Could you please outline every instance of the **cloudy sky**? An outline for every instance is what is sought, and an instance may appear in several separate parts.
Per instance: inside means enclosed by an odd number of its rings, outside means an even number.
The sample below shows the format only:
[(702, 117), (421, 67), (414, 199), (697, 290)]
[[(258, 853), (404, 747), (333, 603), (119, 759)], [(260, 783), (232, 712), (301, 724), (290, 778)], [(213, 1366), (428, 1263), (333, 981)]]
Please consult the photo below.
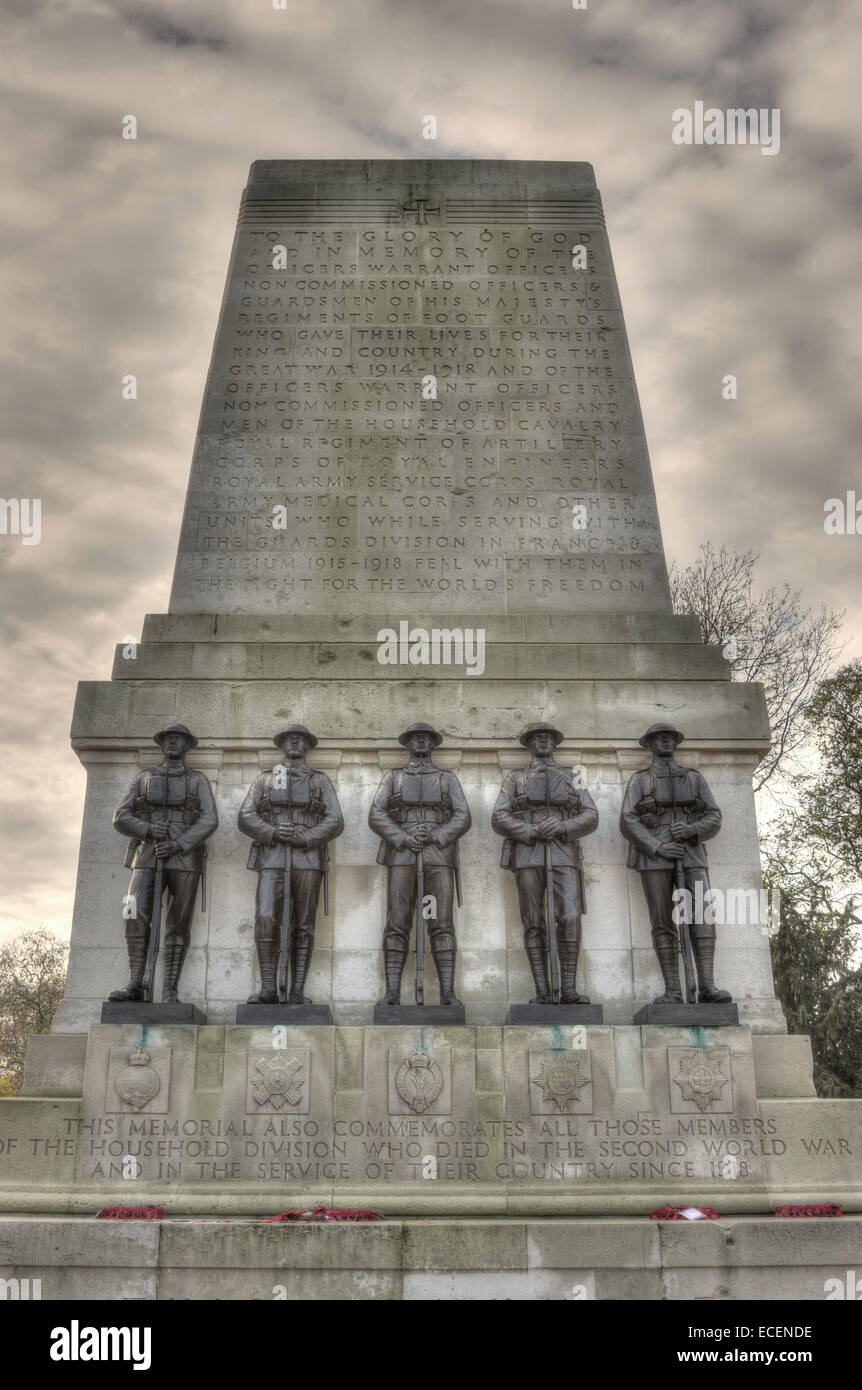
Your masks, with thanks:
[[(825, 536), (823, 501), (862, 487), (860, 329), (862, 7), (849, 0), (590, 0), (584, 11), (563, 0), (288, 0), (285, 11), (266, 0), (2, 0), (2, 291), (3, 497), (42, 497), (44, 534), (38, 546), (0, 535), (3, 682), (0, 824), (3, 851), (1, 936), (41, 923), (68, 933), (85, 776), (67, 740), (77, 679), (108, 679), (115, 642), (139, 632), (144, 613), (166, 611), (188, 468), (241, 189), (253, 158), (475, 157), (590, 161), (602, 192), (652, 457), (667, 554), (686, 563), (703, 540), (759, 550), (762, 582), (798, 584), (808, 601), (846, 610), (847, 656), (862, 655), (861, 536)], [(672, 112), (699, 100), (716, 107), (781, 108), (781, 153), (765, 158), (757, 147), (679, 147), (671, 140)], [(122, 401), (121, 380), (129, 372), (138, 378), (138, 401)], [(437, 144), (421, 139), (421, 117), (438, 117)], [(722, 400), (722, 377), (738, 377), (739, 399)], [(120, 138), (126, 114), (138, 118), (138, 141)]]

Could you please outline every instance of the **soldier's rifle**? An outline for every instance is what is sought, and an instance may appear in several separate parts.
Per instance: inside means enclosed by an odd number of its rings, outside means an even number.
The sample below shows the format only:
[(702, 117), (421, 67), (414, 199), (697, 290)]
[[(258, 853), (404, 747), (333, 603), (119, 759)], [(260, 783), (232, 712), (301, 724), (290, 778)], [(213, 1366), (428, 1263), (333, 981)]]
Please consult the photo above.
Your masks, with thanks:
[[(146, 966), (142, 983), (142, 989), (145, 1002), (152, 1002), (155, 972), (160, 946), (161, 913), (164, 882), (164, 859), (157, 854), (158, 846), (165, 841), (155, 841), (155, 857), (156, 865)], [(164, 768), (164, 787), (161, 811), (161, 823), (167, 824), (168, 791), (169, 787), (169, 756), (166, 756)]]
[[(416, 851), (417, 890), (416, 899), (416, 972), (415, 999), (418, 1006), (424, 1004), (424, 917), (423, 913), (424, 893), (424, 863), (423, 852), (421, 848)], [(422, 772), (418, 774), (420, 824), (424, 824), (424, 814)]]
[[(547, 930), (547, 942), (551, 994), (554, 1005), (560, 1003), (560, 972), (555, 912), (552, 853), (552, 841), (546, 839), (544, 847)], [(550, 770), (546, 764), (545, 768), (546, 790), (546, 819), (551, 816), (550, 799)]]
[[(674, 858), (674, 873), (677, 901), (682, 907), (682, 915), (679, 925), (679, 937), (686, 991), (686, 1003), (697, 1003), (697, 986), (691, 939), (688, 905), (683, 863), (683, 857)], [(672, 818), (675, 823), (678, 816), (676, 781), (673, 769), (669, 767), (672, 791)]]
[[(283, 903), (280, 938), (280, 952), (277, 979), (277, 991), (279, 1003), (286, 1004), (291, 940), (291, 900), (292, 847), (289, 842), (284, 842), (285, 864), (283, 886)], [(289, 766), (287, 770), (288, 792), (288, 801), (287, 805), (288, 825), (292, 827), (292, 784)]]
[(287, 998), (287, 981), (291, 939), (291, 888), (292, 848), (289, 843), (285, 843), (285, 863), (279, 963), (277, 981), (278, 1002), (284, 1004)]

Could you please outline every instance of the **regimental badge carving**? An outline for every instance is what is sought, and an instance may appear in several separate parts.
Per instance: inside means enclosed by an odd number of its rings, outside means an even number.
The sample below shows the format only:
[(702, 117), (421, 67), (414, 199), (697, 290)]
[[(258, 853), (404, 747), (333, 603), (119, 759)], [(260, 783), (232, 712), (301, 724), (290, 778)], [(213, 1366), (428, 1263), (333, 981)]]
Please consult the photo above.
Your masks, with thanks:
[(155, 1098), (161, 1088), (161, 1079), (158, 1073), (150, 1064), (150, 1053), (139, 1047), (128, 1055), (128, 1065), (115, 1077), (114, 1088), (122, 1103), (139, 1110)]
[[(571, 1053), (553, 1052), (541, 1054), (530, 1053), (531, 1086), (539, 1087), (541, 1094), (539, 1106), (531, 1105), (532, 1113), (576, 1112), (591, 1108), (586, 1105), (587, 1096), (582, 1103), (581, 1092), (592, 1085), (589, 1068), (589, 1055), (576, 1057)], [(538, 1098), (531, 1090), (531, 1097), (534, 1102)]]
[(299, 1048), (287, 1049), (274, 1048), (265, 1050), (250, 1050), (247, 1056), (247, 1080), (246, 1113), (292, 1113), (307, 1114), (310, 1107), (311, 1067), (309, 1050)]
[(732, 1109), (732, 1092), (729, 1049), (667, 1049), (671, 1081), (671, 1111), (677, 1113), (711, 1112), (729, 1113)]
[(393, 1047), (388, 1050), (388, 1113), (393, 1114), (449, 1114), (452, 1108), (452, 1073), (451, 1050), (447, 1047), (434, 1047), (431, 1052), (418, 1048), (406, 1054), (403, 1048)]
[(427, 1053), (416, 1051), (403, 1061), (396, 1074), (395, 1085), (398, 1094), (413, 1111), (420, 1114), (427, 1110), (441, 1094), (443, 1087), (443, 1075), (440, 1067)]
[(302, 1063), (296, 1055), (290, 1056), (274, 1053), (271, 1057), (259, 1058), (255, 1064), (255, 1074), (251, 1088), (255, 1101), (260, 1105), (269, 1104), (277, 1110), (285, 1106), (296, 1107), (302, 1099), (302, 1090), (305, 1080), (302, 1074)]
[(124, 1047), (108, 1048), (104, 1111), (109, 1114), (167, 1114), (170, 1108), (172, 1085), (172, 1049), (159, 1047), (145, 1048), (140, 1043), (131, 1051), (127, 1042)]

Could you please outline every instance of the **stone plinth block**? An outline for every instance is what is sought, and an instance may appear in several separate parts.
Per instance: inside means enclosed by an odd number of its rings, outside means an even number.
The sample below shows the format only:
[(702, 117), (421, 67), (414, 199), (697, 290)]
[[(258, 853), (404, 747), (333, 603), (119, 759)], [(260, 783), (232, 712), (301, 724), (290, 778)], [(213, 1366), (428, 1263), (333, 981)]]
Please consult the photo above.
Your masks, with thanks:
[(862, 1220), (776, 1222), (769, 1214), (707, 1223), (653, 1223), (646, 1218), (594, 1219), (493, 1219), (389, 1220), (365, 1225), (328, 1223), (285, 1228), (247, 1219), (111, 1223), (94, 1219), (8, 1217), (0, 1220), (0, 1278), (7, 1280), (7, 1297), (29, 1297), (55, 1301), (90, 1300), (272, 1301), (275, 1285), (289, 1301), (350, 1300), (494, 1301), (755, 1300), (769, 1303), (854, 1298), (855, 1285), (846, 1272), (858, 1268)]
[(784, 1203), (838, 1202), (846, 1212), (862, 1211), (858, 1156), (862, 1145), (862, 1101), (813, 1099), (796, 1039), (775, 1039), (757, 1068), (758, 1041), (747, 1028), (595, 1025), (445, 1026), (419, 1021), (388, 1027), (255, 1025), (240, 1026), (94, 1025), (88, 1037), (82, 1101), (19, 1098), (0, 1101), (0, 1211), (81, 1214), (118, 1202), (161, 1206), (174, 1215), (265, 1216), (287, 1208), (326, 1205), (377, 1209), (387, 1217), (566, 1217), (646, 1215), (664, 1204), (710, 1206), (724, 1215), (768, 1213)]
[(159, 1003), (155, 1002), (143, 1003), (106, 1001), (102, 1004), (100, 1021), (104, 1024), (176, 1025), (183, 1024), (205, 1025), (207, 1021), (206, 1015), (195, 1005), (188, 1003)]
[(332, 1014), (328, 1005), (315, 1004), (303, 1005), (271, 1004), (239, 1004), (236, 1010), (236, 1025), (252, 1026), (259, 1025), (279, 1025), (299, 1027), (332, 1025)]
[(448, 1006), (428, 1004), (409, 1004), (389, 1005), (379, 1002), (374, 1009), (374, 1024), (394, 1026), (460, 1026), (466, 1024), (466, 1011), (462, 1004)]
[(603, 1024), (603, 1010), (601, 1005), (591, 1004), (551, 1004), (529, 1003), (512, 1005), (507, 1016), (507, 1023), (514, 1025), (544, 1024), (553, 1026), (567, 1024)]
[(739, 1025), (739, 1012), (736, 1003), (720, 1004), (702, 1004), (668, 1003), (647, 1005), (635, 1013), (633, 1023), (640, 1025), (667, 1025), (677, 1027), (714, 1027)]

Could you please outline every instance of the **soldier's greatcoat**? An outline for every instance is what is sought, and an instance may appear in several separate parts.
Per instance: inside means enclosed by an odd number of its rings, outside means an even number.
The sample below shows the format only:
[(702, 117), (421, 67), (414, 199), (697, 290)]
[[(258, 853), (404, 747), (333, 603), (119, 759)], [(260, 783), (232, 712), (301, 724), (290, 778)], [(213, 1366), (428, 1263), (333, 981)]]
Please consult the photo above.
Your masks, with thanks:
[[(342, 812), (332, 783), (325, 773), (311, 769), (303, 762), (296, 765), (292, 761), (278, 765), (257, 777), (250, 788), (239, 811), (238, 822), (240, 830), (255, 841), (250, 851), (247, 867), (255, 870), (286, 869), (288, 848), (292, 869), (322, 871), (324, 867), (323, 849), (328, 842), (341, 834), (344, 828)], [(301, 829), (307, 842), (305, 849), (274, 842), (278, 824), (291, 824)]]
[[(588, 789), (575, 786), (573, 772), (555, 762), (536, 759), (528, 767), (508, 773), (499, 794), (492, 817), (492, 828), (505, 838), (501, 858), (502, 867), (514, 870), (545, 867), (545, 845), (550, 842), (552, 867), (580, 867), (582, 862), (580, 838), (593, 832), (599, 823), (598, 811)], [(531, 838), (530, 827), (552, 815), (563, 823), (561, 835), (549, 842)]]
[[(683, 869), (707, 868), (708, 862), (705, 841), (717, 834), (722, 824), (721, 812), (704, 777), (696, 770), (680, 766), (672, 759), (656, 761), (652, 766), (635, 772), (627, 787), (620, 815), (620, 831), (629, 843), (627, 866), (640, 871), (669, 870), (675, 862), (681, 862)], [(675, 817), (696, 832), (695, 838), (681, 841), (686, 853), (681, 861), (672, 861), (658, 854), (658, 846), (672, 840), (670, 827)], [(676, 816), (674, 812), (674, 796), (676, 801)]]
[(150, 823), (164, 819), (168, 823), (170, 835), (180, 850), (163, 861), (165, 868), (175, 872), (200, 872), (203, 867), (203, 843), (218, 826), (218, 818), (210, 783), (202, 772), (177, 764), (168, 766), (168, 804), (164, 812), (165, 763), (140, 771), (133, 780), (126, 794), (114, 812), (113, 826), (131, 839), (124, 865), (135, 870), (156, 869), (155, 843), (150, 837)]
[(369, 826), (382, 839), (376, 862), (390, 866), (416, 866), (416, 854), (407, 847), (408, 835), (414, 823), (423, 821), (430, 826), (430, 839), (423, 848), (423, 862), (426, 868), (441, 867), (455, 868), (457, 863), (456, 841), (470, 828), (471, 818), (469, 808), (459, 781), (454, 774), (427, 762), (421, 765), (413, 764), (390, 770), (384, 777), (375, 796), (369, 815)]

